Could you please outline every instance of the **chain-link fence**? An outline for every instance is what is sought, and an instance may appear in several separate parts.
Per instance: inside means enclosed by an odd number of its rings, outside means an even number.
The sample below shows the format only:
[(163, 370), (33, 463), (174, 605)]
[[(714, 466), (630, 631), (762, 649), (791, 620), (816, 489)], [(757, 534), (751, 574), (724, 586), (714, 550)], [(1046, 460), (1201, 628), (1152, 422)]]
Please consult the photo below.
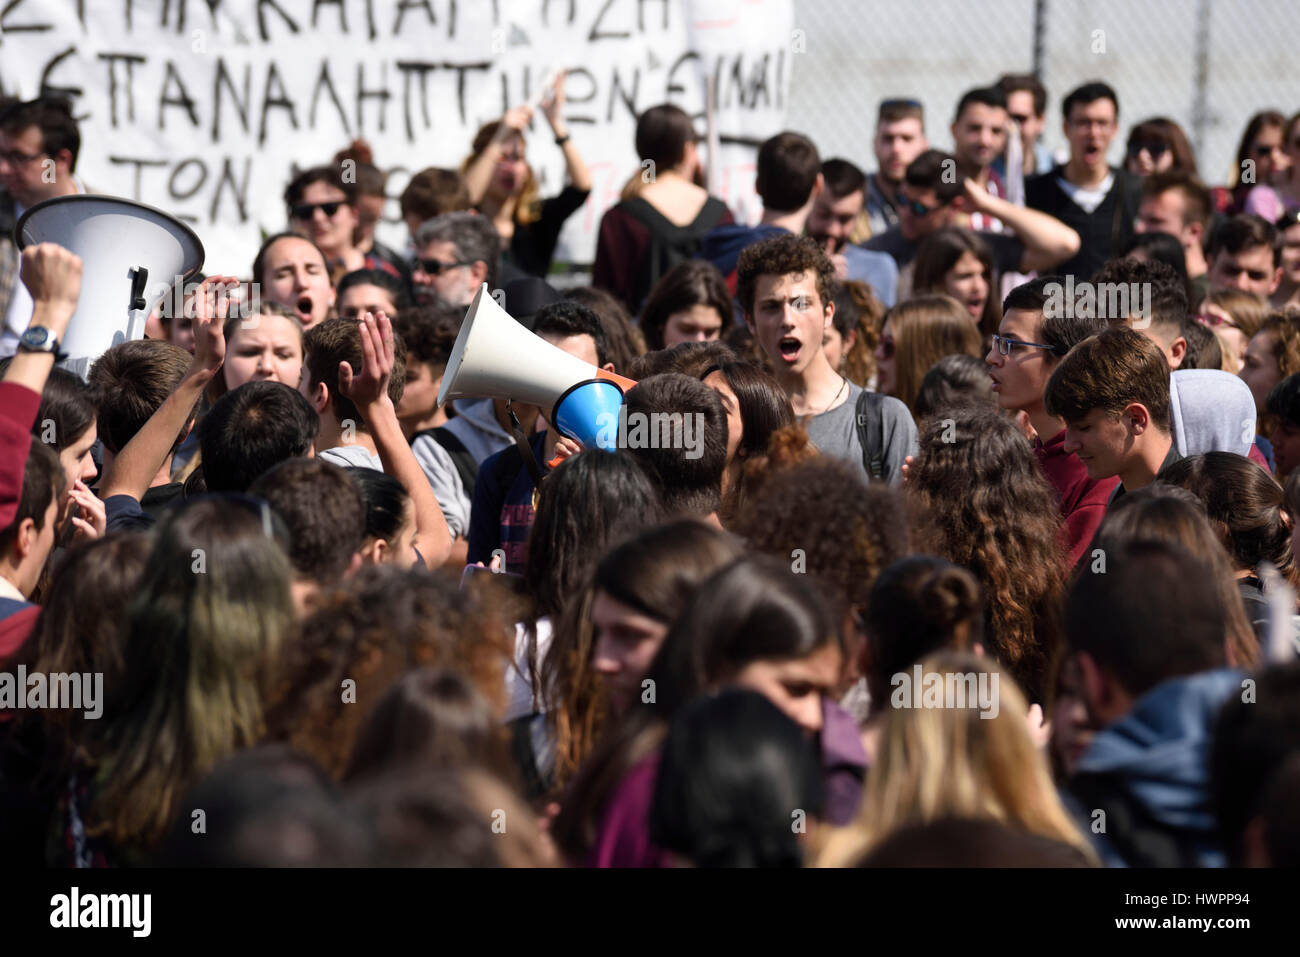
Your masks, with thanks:
[(1212, 185), (1228, 180), (1238, 142), (1249, 116), (1260, 109), (1277, 109), (1288, 116), (1300, 109), (1300, 72), (1293, 63), (1300, 44), (1300, 5), (1293, 0), (922, 0), (904, 4), (877, 0), (795, 0), (795, 21), (806, 37), (806, 53), (793, 58), (788, 125), (811, 136), (824, 156), (844, 156), (869, 170), (875, 167), (871, 146), (877, 104), (884, 98), (903, 95), (918, 98), (926, 105), (926, 132), (935, 147), (950, 149), (952, 111), (964, 90), (993, 82), (1001, 73), (1037, 71), (1049, 94), (1045, 144), (1054, 152), (1066, 150), (1060, 119), (1060, 99), (1072, 88), (1091, 79), (1103, 79), (1119, 92), (1121, 131), (1111, 152), (1111, 163), (1120, 164), (1128, 127), (1150, 117), (1165, 116), (1181, 124), (1194, 147), (1201, 176)]

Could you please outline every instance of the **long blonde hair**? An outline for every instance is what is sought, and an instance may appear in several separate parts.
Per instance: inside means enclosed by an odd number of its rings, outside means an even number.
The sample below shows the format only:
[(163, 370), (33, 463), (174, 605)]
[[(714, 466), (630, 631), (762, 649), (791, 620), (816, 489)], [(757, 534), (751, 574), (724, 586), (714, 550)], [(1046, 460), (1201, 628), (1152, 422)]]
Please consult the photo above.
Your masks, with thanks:
[(948, 817), (993, 820), (1068, 844), (1096, 861), (1086, 838), (1072, 822), (1053, 785), (1047, 760), (1029, 735), (1026, 700), (1009, 675), (999, 672), (991, 662), (965, 653), (938, 652), (920, 663), (924, 675), (986, 675), (997, 710), (991, 718), (974, 700), (961, 707), (886, 707), (876, 763), (869, 772), (860, 814), (851, 825), (830, 832), (815, 862), (818, 867), (852, 866), (879, 843), (902, 828)]
[(888, 311), (884, 320), (890, 323), (895, 346), (895, 376), (893, 394), (904, 402), (915, 416), (915, 402), (925, 375), (936, 362), (950, 354), (967, 354), (979, 358), (983, 353), (982, 340), (977, 326), (961, 304), (945, 294), (926, 294), (903, 301)]

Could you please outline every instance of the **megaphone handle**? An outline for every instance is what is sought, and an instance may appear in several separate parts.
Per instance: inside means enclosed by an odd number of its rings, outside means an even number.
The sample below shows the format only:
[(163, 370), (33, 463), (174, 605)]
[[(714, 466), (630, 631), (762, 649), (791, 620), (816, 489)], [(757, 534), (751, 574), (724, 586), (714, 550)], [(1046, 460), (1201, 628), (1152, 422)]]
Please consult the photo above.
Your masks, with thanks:
[(138, 265), (130, 270), (132, 281), (128, 311), (139, 311), (144, 310), (147, 304), (144, 293), (148, 278), (148, 269)]

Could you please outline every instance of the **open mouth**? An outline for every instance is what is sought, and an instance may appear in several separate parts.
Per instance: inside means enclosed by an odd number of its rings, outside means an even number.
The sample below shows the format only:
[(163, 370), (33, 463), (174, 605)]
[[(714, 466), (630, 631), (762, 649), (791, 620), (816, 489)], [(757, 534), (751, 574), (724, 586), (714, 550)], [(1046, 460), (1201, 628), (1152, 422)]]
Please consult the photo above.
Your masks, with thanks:
[(313, 303), (312, 298), (308, 295), (302, 295), (297, 301), (295, 305), (295, 310), (301, 320), (305, 323), (311, 320), (313, 312)]
[(790, 362), (796, 361), (800, 353), (802, 346), (801, 342), (793, 337), (783, 337), (778, 343), (778, 347), (779, 353), (783, 361)]

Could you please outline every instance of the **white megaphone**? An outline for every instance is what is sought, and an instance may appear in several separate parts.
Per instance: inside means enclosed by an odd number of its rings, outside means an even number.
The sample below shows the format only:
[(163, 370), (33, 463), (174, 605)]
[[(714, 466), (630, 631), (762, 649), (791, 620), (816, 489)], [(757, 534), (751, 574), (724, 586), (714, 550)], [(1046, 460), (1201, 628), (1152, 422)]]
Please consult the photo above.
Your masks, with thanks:
[(80, 194), (41, 201), (24, 212), (16, 224), (15, 239), (19, 249), (43, 242), (57, 243), (80, 257), (83, 264), (81, 295), (61, 348), (68, 358), (61, 364), (84, 378), (93, 362), (114, 344), (143, 337), (146, 319), (164, 295), (203, 266), (204, 251), (199, 238), (188, 226), (160, 210), (121, 198), (90, 194)]
[(521, 325), (499, 306), (483, 284), (469, 307), (448, 362), (438, 398), (439, 405), (450, 399), (474, 397), (502, 398), (538, 406), (548, 413), (548, 421), (561, 433), (589, 448), (599, 447), (611, 450), (615, 447), (618, 417), (625, 392), (636, 384), (633, 380), (600, 369), (550, 344)]

